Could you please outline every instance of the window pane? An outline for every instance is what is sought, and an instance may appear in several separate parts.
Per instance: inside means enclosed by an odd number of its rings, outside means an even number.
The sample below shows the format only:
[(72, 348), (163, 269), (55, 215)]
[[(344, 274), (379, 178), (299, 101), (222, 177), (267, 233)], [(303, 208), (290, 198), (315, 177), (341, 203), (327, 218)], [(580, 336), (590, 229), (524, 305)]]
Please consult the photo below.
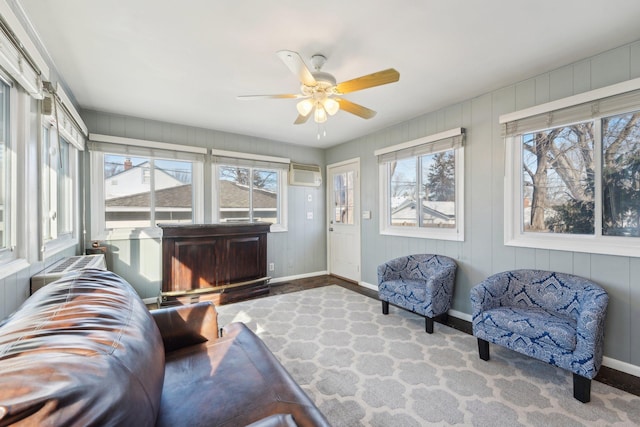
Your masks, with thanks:
[(416, 209), (417, 191), (417, 175), (416, 158), (409, 158), (396, 161), (389, 162), (390, 190), (390, 217), (392, 226), (417, 226), (417, 213)]
[(51, 188), (52, 174), (55, 183), (55, 169), (51, 170), (53, 166), (51, 162), (51, 158), (56, 158), (54, 148), (51, 142), (49, 126), (43, 126), (42, 155), (42, 213), (43, 237), (45, 242), (53, 238), (52, 233), (53, 232), (51, 215), (52, 213), (52, 193)]
[(219, 166), (218, 171), (219, 186), (218, 205), (219, 209), (218, 216), (220, 222), (246, 222), (250, 221), (250, 182), (251, 172), (249, 168), (245, 168), (232, 166)]
[(150, 160), (145, 158), (130, 157), (106, 154), (104, 158), (105, 198), (105, 221), (107, 229), (121, 228), (150, 227), (151, 214), (150, 209)]
[(9, 182), (8, 175), (9, 171), (8, 164), (9, 158), (8, 154), (9, 142), (9, 87), (0, 81), (0, 250), (9, 247), (8, 236), (8, 228), (9, 220), (8, 213), (9, 209), (8, 202), (8, 192), (7, 187)]
[(278, 196), (277, 192), (278, 186), (278, 172), (274, 170), (260, 169), (253, 169), (252, 216), (252, 220), (257, 221), (268, 222), (274, 224), (279, 222), (278, 213)]
[(594, 142), (592, 121), (523, 135), (523, 189), (524, 193), (523, 208), (523, 227), (524, 231), (576, 234), (594, 234), (594, 165), (593, 156)]
[(188, 223), (193, 223), (192, 167), (190, 162), (170, 160), (154, 160), (154, 166), (155, 170), (154, 181), (155, 222)]
[(421, 202), (421, 227), (447, 228), (455, 228), (456, 224), (455, 193), (455, 154), (453, 150), (450, 150), (421, 157), (422, 189), (420, 196)]
[(353, 171), (348, 171), (334, 175), (334, 222), (344, 224), (354, 224), (354, 207), (353, 190), (354, 180)]
[(58, 170), (57, 189), (57, 231), (59, 236), (72, 233), (72, 219), (73, 209), (72, 180), (70, 166), (70, 145), (66, 140), (60, 140), (60, 150), (58, 164), (56, 166)]
[(616, 236), (629, 236), (640, 237), (640, 112), (636, 112), (603, 119), (602, 124), (603, 141), (602, 176), (603, 198), (603, 235)]

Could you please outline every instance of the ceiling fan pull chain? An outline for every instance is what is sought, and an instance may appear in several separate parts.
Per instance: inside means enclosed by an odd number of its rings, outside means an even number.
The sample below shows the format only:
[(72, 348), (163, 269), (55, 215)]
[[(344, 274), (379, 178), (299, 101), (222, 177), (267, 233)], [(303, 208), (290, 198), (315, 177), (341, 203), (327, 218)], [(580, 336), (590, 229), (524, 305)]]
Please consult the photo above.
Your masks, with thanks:
[(322, 137), (326, 137), (327, 134), (325, 126), (322, 124), (318, 123), (317, 126), (317, 140), (320, 140), (321, 138)]

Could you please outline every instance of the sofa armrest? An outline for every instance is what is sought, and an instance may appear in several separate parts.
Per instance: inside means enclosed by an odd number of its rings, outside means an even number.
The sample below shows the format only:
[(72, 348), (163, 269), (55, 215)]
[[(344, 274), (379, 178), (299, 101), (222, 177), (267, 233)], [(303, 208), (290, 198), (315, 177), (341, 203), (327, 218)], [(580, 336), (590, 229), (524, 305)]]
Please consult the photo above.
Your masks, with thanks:
[(506, 272), (495, 274), (487, 278), (473, 287), (470, 292), (471, 296), (472, 307), (474, 310), (484, 311), (496, 308), (502, 306), (502, 303), (505, 298), (509, 282), (508, 277)]
[(607, 293), (602, 289), (597, 289), (586, 292), (583, 296), (582, 303), (577, 321), (577, 336), (576, 347), (574, 351), (574, 370), (579, 370), (581, 375), (590, 378), (595, 377), (601, 365), (604, 349), (604, 336), (605, 322), (609, 298)]
[(391, 280), (397, 280), (401, 278), (401, 271), (405, 268), (408, 261), (408, 257), (399, 257), (386, 262), (382, 264), (377, 267), (378, 284)]
[(166, 353), (180, 348), (217, 339), (219, 335), (217, 319), (217, 312), (212, 302), (200, 302), (194, 304), (170, 307), (153, 310), (151, 310), (151, 314), (155, 321), (161, 334)]

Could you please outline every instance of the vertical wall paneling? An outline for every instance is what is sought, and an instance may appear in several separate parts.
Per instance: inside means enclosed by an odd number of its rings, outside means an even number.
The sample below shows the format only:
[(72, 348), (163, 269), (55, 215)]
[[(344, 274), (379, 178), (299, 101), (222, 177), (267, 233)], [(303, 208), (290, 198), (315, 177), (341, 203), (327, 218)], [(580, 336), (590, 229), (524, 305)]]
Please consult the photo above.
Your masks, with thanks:
[[(392, 127), (328, 149), (325, 153), (326, 163), (334, 163), (357, 156), (362, 159), (362, 174), (370, 178), (362, 180), (363, 209), (372, 209), (375, 227), (362, 223), (362, 257), (363, 281), (374, 284), (376, 266), (388, 259), (420, 251), (440, 253), (452, 256), (459, 262), (452, 309), (470, 315), (469, 289), (488, 275), (509, 269), (522, 268), (536, 268), (575, 274), (592, 279), (603, 286), (610, 293), (611, 301), (607, 322), (605, 356), (640, 367), (640, 310), (640, 258), (630, 258), (538, 249), (507, 247), (503, 244), (505, 147), (498, 121), (500, 115), (623, 81), (640, 76), (640, 41), (548, 72), (454, 105), (422, 115)], [(465, 242), (452, 242), (380, 235), (377, 220), (379, 212), (377, 169), (372, 153), (376, 149), (443, 131), (448, 126), (463, 126), (467, 132), (465, 146)], [(374, 177), (367, 167), (376, 172)]]
[(629, 305), (631, 308), (628, 323), (630, 331), (631, 331), (629, 343), (630, 349), (630, 360), (627, 362), (640, 367), (640, 326), (640, 297), (640, 258), (630, 258), (629, 279)]
[(609, 302), (605, 333), (605, 355), (618, 360), (630, 361), (630, 346), (631, 326), (628, 320), (631, 316), (629, 272), (630, 268), (629, 258), (601, 255), (592, 255), (591, 266), (591, 279), (605, 288), (609, 296)]

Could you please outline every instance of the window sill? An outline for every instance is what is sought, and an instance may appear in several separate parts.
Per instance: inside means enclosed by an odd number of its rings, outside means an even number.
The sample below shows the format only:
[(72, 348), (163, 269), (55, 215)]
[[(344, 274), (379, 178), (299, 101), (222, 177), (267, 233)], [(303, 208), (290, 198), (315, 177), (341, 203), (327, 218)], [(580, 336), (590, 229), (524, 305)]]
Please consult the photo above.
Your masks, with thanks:
[(30, 267), (30, 264), (24, 259), (17, 259), (6, 263), (0, 266), (0, 280), (4, 279), (10, 276), (18, 273)]
[[(154, 228), (134, 229), (122, 229), (106, 230), (91, 237), (91, 240), (103, 241), (118, 240), (133, 240), (156, 239), (162, 238), (162, 230), (158, 227), (152, 227)], [(272, 224), (270, 227), (270, 232), (276, 233), (287, 232), (287, 228), (279, 224)]]
[(287, 232), (288, 231), (287, 227), (280, 224), (272, 224), (270, 227), (270, 232), (275, 233), (283, 232)]
[(78, 241), (73, 238), (70, 237), (66, 238), (62, 238), (53, 240), (45, 243), (44, 253), (44, 257), (48, 258), (68, 249), (72, 248), (78, 245)]
[(565, 251), (631, 257), (640, 257), (640, 238), (628, 237), (610, 237), (553, 235), (541, 233), (525, 233), (512, 238), (505, 239), (505, 246)]
[(135, 240), (154, 239), (158, 239), (162, 237), (162, 230), (156, 226), (152, 228), (136, 229), (122, 229), (106, 230), (91, 237), (91, 240), (103, 241), (120, 240)]
[(455, 229), (429, 229), (414, 227), (388, 227), (380, 230), (380, 234), (383, 235), (418, 238), (441, 240), (458, 241), (464, 241), (464, 235)]

